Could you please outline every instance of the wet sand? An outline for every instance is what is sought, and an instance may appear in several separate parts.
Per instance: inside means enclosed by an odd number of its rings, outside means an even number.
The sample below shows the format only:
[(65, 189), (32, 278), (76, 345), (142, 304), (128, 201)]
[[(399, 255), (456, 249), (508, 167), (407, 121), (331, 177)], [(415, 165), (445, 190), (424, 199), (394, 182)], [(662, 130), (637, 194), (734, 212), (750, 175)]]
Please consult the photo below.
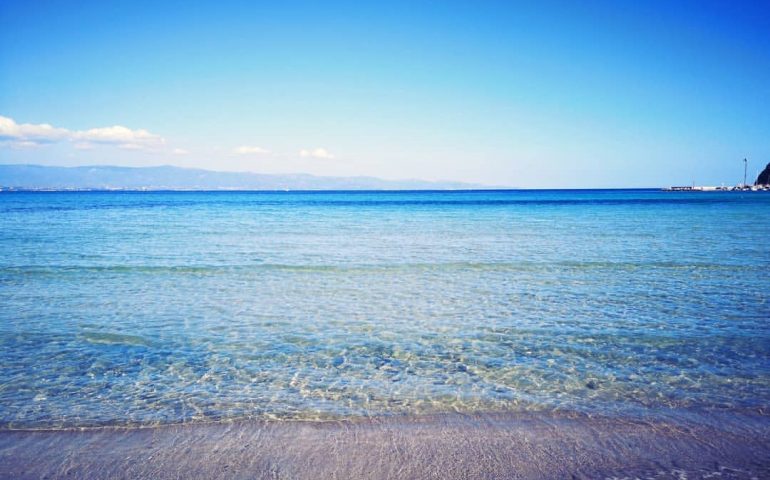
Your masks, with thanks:
[(519, 479), (592, 478), (770, 478), (770, 416), (760, 413), (715, 412), (699, 414), (689, 412), (651, 420), (562, 414), (521, 414), (445, 415), (320, 422), (260, 421), (137, 428), (105, 428), (86, 430), (35, 431), (0, 431), (0, 478), (137, 478), (160, 479), (198, 478), (215, 479), (249, 478), (266, 479)]

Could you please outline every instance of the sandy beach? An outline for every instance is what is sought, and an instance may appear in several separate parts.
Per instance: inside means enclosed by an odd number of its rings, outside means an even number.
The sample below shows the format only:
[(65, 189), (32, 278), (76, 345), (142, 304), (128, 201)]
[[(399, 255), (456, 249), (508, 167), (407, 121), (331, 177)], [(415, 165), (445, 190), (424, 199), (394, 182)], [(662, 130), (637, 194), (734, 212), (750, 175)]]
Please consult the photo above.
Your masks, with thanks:
[(319, 422), (252, 421), (145, 428), (109, 428), (56, 431), (0, 431), (0, 478), (141, 478), (164, 479), (178, 478), (341, 479), (408, 479), (421, 478), (466, 479), (639, 478), (770, 478), (770, 417), (761, 413), (676, 413), (676, 420), (649, 420), (562, 414), (519, 414), (447, 415)]

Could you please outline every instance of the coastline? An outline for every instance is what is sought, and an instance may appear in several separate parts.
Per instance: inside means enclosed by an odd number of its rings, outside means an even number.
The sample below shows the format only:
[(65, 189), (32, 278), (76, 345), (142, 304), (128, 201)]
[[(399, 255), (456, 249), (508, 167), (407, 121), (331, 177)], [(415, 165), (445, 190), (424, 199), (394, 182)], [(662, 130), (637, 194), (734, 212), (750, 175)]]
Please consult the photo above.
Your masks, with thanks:
[(729, 411), (679, 412), (653, 418), (639, 418), (552, 412), (464, 414), (380, 417), (317, 422), (303, 421), (246, 420), (226, 423), (184, 424), (142, 428), (108, 427), (80, 430), (0, 430), (0, 478), (266, 478), (316, 479), (321, 478), (441, 478), (445, 479), (518, 478), (601, 478), (613, 477), (672, 478), (767, 478), (770, 474), (770, 415), (764, 412)]

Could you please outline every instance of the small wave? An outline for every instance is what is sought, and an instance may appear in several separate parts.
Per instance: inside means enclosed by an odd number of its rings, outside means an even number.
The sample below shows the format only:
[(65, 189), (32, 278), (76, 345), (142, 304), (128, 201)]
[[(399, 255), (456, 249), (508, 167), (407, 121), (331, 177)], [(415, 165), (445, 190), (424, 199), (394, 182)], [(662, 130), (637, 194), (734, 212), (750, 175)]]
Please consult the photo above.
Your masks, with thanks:
[(588, 270), (626, 270), (649, 269), (698, 270), (715, 270), (746, 271), (767, 268), (761, 265), (742, 265), (704, 262), (700, 263), (660, 262), (620, 262), (598, 261), (581, 262), (575, 261), (547, 262), (446, 262), (434, 263), (426, 262), (404, 263), (335, 265), (329, 264), (293, 264), (271, 263), (231, 265), (174, 265), (168, 266), (156, 265), (29, 265), (0, 268), (0, 275), (58, 275), (91, 273), (188, 274), (196, 275), (211, 274), (246, 273), (253, 271), (269, 270), (293, 272), (344, 273), (430, 270), (435, 271), (460, 270), (505, 271), (535, 271), (559, 269)]

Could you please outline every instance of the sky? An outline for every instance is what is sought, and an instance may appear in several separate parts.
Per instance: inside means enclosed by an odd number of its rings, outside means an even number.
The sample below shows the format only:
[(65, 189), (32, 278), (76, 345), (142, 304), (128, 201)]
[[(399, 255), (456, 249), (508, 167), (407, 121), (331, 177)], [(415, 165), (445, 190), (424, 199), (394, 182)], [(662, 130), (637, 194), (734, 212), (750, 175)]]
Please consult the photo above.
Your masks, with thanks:
[(176, 166), (218, 170), (457, 181), (525, 188), (657, 187), (679, 184), (732, 185), (743, 181), (743, 158), (748, 158), (750, 178), (770, 161), (770, 1), (473, 1), (303, 2), (213, 1), (0, 1), (0, 164)]

